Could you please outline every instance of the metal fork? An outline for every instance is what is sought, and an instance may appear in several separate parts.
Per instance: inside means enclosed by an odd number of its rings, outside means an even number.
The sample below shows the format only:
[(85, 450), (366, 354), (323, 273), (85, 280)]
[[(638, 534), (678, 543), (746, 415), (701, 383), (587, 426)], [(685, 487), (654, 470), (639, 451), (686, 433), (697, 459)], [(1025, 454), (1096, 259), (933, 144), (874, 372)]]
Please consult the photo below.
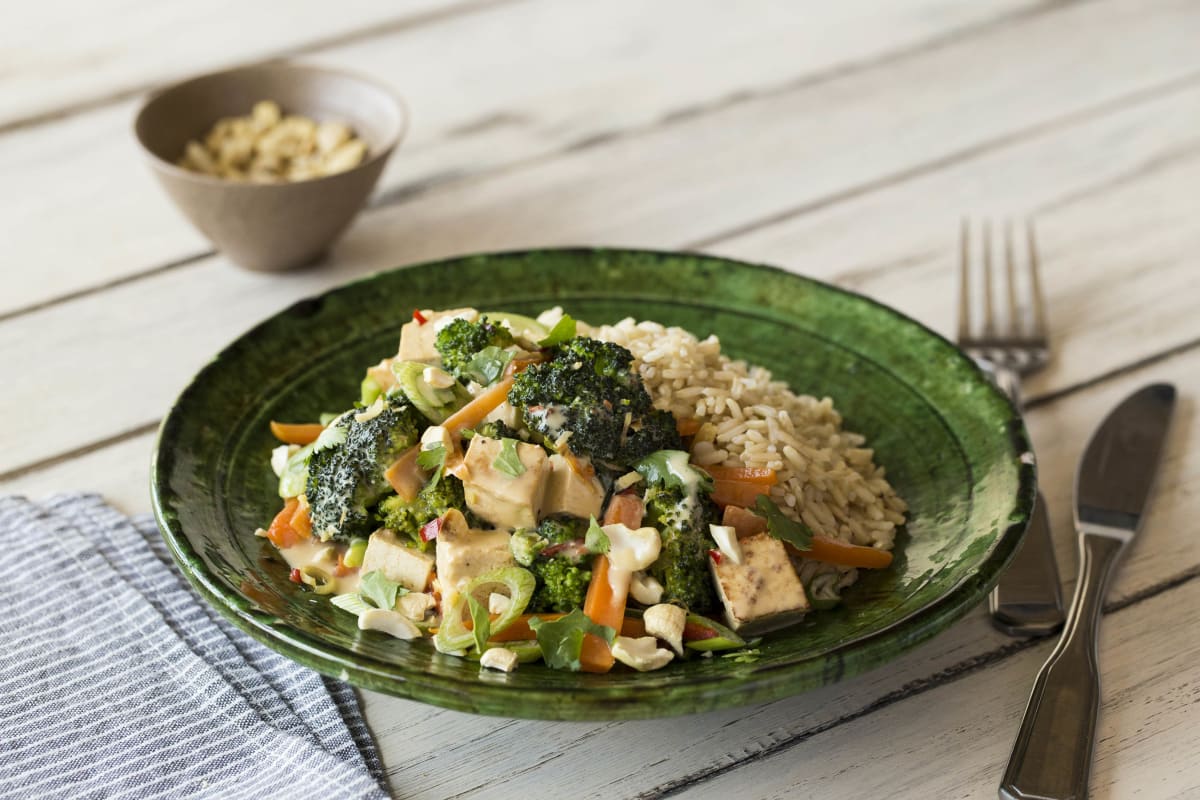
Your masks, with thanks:
[[(1017, 410), (1021, 412), (1020, 380), (1043, 368), (1049, 359), (1046, 316), (1039, 274), (1039, 262), (1033, 224), (1025, 224), (1029, 263), (1023, 292), (1019, 286), (1012, 224), (1004, 225), (1004, 313), (998, 315), (993, 295), (994, 279), (991, 222), (983, 222), (980, 246), (980, 269), (972, 270), (970, 224), (964, 219), (961, 230), (960, 290), (957, 339), (960, 347), (992, 375), (998, 386), (1010, 397)], [(1043, 497), (1039, 490), (1026, 538), (988, 599), (993, 622), (1002, 631), (1015, 636), (1045, 636), (1059, 631), (1065, 618), (1061, 588)], [(976, 329), (971, 320), (972, 272), (979, 272), (983, 324)]]

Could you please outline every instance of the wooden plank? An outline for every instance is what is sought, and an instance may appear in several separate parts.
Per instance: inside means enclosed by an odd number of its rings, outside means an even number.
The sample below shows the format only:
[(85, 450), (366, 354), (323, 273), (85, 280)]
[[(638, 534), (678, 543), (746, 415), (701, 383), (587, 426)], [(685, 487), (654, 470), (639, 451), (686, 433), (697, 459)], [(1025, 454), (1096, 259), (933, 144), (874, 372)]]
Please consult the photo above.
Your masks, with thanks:
[[(213, 259), (0, 323), (0, 351), (11, 352), (12, 368), (27, 377), (8, 394), (17, 407), (41, 407), (48, 415), (71, 414), (72, 398), (41, 391), (58, 379), (62, 364), (70, 360), (76, 379), (91, 387), (95, 403), (111, 412), (79, 419), (75, 427), (15, 431), (0, 457), (0, 473), (153, 422), (194, 370), (237, 333), (285, 304), (356, 275), (396, 263), (392, 259), (451, 251), (590, 241), (679, 247), (709, 229), (731, 204), (704, 188), (694, 192), (682, 173), (655, 188), (651, 166), (625, 144), (616, 147), (627, 160), (599, 148), (551, 164), (418, 200), (372, 215), (343, 243), (330, 267), (274, 276), (246, 273)], [(1186, 294), (1160, 289), (1186, 280), (1200, 233), (1185, 220), (1198, 166), (1191, 159), (1092, 197), (1079, 194), (1121, 172), (1095, 169), (1105, 159), (1125, 171), (1192, 145), (1200, 108), (1197, 92), (1188, 90), (1011, 145), (1012, 158), (978, 158), (957, 166), (953, 185), (1001, 185), (1025, 176), (1012, 190), (1040, 198), (1080, 195), (1076, 205), (1047, 213), (1046, 278), (1062, 350), (1092, 327), (1074, 320), (1093, 306), (1063, 301), (1078, 293), (1145, 330), (1079, 358), (1059, 359), (1043, 387), (1061, 386), (1133, 360), (1200, 332)], [(870, 269), (851, 284), (928, 320), (944, 320), (952, 305), (953, 219), (932, 215), (923, 230), (936, 226), (943, 249), (908, 273)], [(1092, 247), (1059, 248), (1053, 237), (1053, 222), (1070, 211), (1075, 240), (1102, 242), (1124, 213), (1120, 197), (1148, 205), (1135, 215), (1140, 232), (1125, 234), (1142, 244), (1138, 263), (1161, 263), (1162, 280), (1120, 287), (1105, 278), (1115, 261)], [(830, 233), (851, 255), (869, 239), (861, 231), (903, 229), (916, 215), (900, 213), (922, 203), (919, 193), (892, 207), (893, 214), (830, 225)], [(799, 264), (808, 274), (836, 279), (838, 262), (806, 261)], [(787, 184), (787, 176), (769, 176), (763, 163), (762, 186)], [(654, 147), (661, 159), (670, 160), (671, 142), (663, 140)], [(1154, 133), (1128, 137), (1116, 148), (1112, 139), (1143, 128)], [(137, 341), (139, 351), (115, 362), (110, 354), (127, 351)], [(1152, 324), (1168, 316), (1179, 323), (1174, 328)], [(589, 181), (586, 195), (574, 190), (583, 179)], [(659, 167), (658, 174), (675, 169), (673, 160)], [(673, 138), (677, 151), (693, 140)]]
[[(771, 757), (692, 788), (685, 795), (690, 798), (783, 798), (796, 796), (797, 787), (813, 797), (925, 797), (994, 798), (1033, 678), (1051, 648), (1046, 642), (1003, 663), (795, 745)], [(1103, 699), (1092, 778), (1092, 798), (1152, 797), (1161, 799), (1195, 797), (1200, 793), (1200, 738), (1194, 736), (1196, 697), (1200, 690), (1200, 630), (1185, 617), (1200, 604), (1200, 579), (1105, 618), (1101, 633)]]
[(289, 3), (285, 11), (272, 4), (250, 4), (227, 0), (215, 0), (206, 4), (158, 3), (151, 0), (104, 0), (73, 6), (66, 21), (63, 7), (53, 3), (23, 3), (13, 9), (0, 33), (0, 52), (6, 53), (5, 68), (0, 74), (0, 129), (33, 118), (40, 118), (149, 88), (151, 79), (159, 85), (196, 73), (215, 70), (245, 62), (291, 54), (316, 44), (376, 33), (381, 29), (392, 29), (474, 3), (456, 3), (449, 0), (412, 0), (399, 8), (366, 0), (349, 0), (334, 7), (316, 0)]
[[(936, 639), (882, 669), (825, 689), (763, 706), (668, 720), (624, 723), (547, 723), (481, 718), (366, 692), (368, 718), (384, 753), (395, 789), (407, 797), (446, 797), (485, 789), (497, 795), (631, 796), (697, 771), (734, 764), (797, 737), (831, 735), (820, 732), (888, 704), (1005, 656), (1020, 645), (992, 630), (981, 607)], [(1075, 461), (1092, 427), (1121, 397), (1149, 380), (1174, 380), (1186, 402), (1173, 433), (1146, 528), (1118, 571), (1110, 599), (1125, 603), (1200, 569), (1200, 538), (1184, 535), (1200, 511), (1200, 496), (1188, 489), (1200, 483), (1200, 452), (1189, 446), (1195, 439), (1188, 398), (1200, 394), (1200, 348), (1038, 407), (1030, 415), (1031, 432), (1041, 457), (1039, 469), (1050, 506), (1061, 569), (1069, 591), (1075, 571), (1068, 497)], [(146, 504), (133, 505), (145, 485), (145, 454), (153, 438), (148, 435), (0, 485), (0, 492), (20, 491), (35, 496), (66, 489), (105, 488), (106, 475), (130, 470), (130, 459), (136, 459), (138, 476), (121, 482), (115, 496), (127, 511), (145, 510)], [(1021, 674), (1026, 686), (1039, 659)]]
[[(381, 180), (384, 199), (455, 176), (498, 170), (590, 141), (652, 126), (659, 120), (853, 70), (885, 54), (909, 51), (1033, 8), (1036, 0), (965, 4), (937, 0), (879, 5), (864, 1), (817, 4), (797, 14), (793, 5), (759, 4), (751, 25), (743, 8), (715, 0), (616, 1), (602, 4), (509, 3), (441, 23), (307, 54), (308, 60), (372, 74), (405, 96), (414, 116), (409, 137)], [(12, 260), (39, 264), (38, 271), (14, 274), (0, 294), (0, 314), (109, 282), (207, 251), (209, 245), (180, 217), (139, 161), (128, 128), (137, 103), (125, 102), (0, 137), (0, 165), (9, 195), (23, 198), (0, 218), (0, 233)], [(70, 219), (71, 236), (62, 236), (63, 220)], [(505, 47), (505, 58), (496, 59), (496, 47)]]
[(1029, 380), (1025, 393), (1031, 398), (1085, 381), (1097, 374), (1200, 337), (1192, 307), (1190, 259), (1200, 241), (1189, 234), (1194, 206), (1189, 189), (1200, 176), (1200, 137), (1184, 132), (1200, 126), (1200, 85), (1090, 124), (1087, 131), (1056, 131), (966, 162), (713, 244), (708, 250), (816, 275), (889, 304), (952, 338), (956, 328), (960, 219), (973, 216), (975, 237), (980, 237), (980, 220), (990, 216), (996, 223), (994, 246), (997, 264), (1002, 263), (1000, 222), (1016, 218), (1018, 265), (1023, 276), (1027, 261), (1020, 219), (1036, 217), (1053, 357), (1047, 369)]

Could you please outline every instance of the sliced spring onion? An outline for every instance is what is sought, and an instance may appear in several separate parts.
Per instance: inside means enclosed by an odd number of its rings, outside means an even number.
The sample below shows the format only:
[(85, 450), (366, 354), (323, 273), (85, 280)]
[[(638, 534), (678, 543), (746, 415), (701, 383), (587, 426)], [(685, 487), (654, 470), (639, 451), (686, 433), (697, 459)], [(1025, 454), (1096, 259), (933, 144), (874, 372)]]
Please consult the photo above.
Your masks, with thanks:
[(303, 584), (309, 586), (318, 595), (331, 594), (334, 590), (334, 583), (331, 575), (319, 567), (312, 565), (306, 565), (300, 569), (300, 577)]
[(333, 605), (343, 610), (358, 616), (373, 608), (363, 600), (361, 596), (356, 593), (348, 593), (334, 596), (329, 600)]
[(357, 538), (352, 541), (342, 560), (344, 566), (351, 568), (356, 568), (362, 565), (368, 542), (365, 539)]
[(502, 567), (473, 579), (455, 597), (449, 608), (443, 615), (443, 621), (433, 641), (437, 650), (444, 653), (458, 653), (466, 651), (475, 644), (473, 631), (467, 629), (463, 619), (463, 613), (466, 608), (468, 596), (473, 596), (485, 588), (501, 585), (507, 588), (510, 604), (507, 610), (491, 622), (491, 635), (498, 634), (510, 625), (524, 612), (536, 587), (536, 579), (532, 573), (519, 567)]
[(300, 496), (305, 490), (308, 478), (308, 459), (316, 446), (316, 441), (297, 449), (288, 456), (280, 473), (278, 493), (284, 499)]

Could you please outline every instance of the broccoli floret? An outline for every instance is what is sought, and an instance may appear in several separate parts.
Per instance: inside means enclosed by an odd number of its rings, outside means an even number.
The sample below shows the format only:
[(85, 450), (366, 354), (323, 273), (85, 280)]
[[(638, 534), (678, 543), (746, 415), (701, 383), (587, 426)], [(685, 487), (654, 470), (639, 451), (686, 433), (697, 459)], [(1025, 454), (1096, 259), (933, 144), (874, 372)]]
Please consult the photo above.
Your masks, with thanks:
[(492, 439), (502, 439), (507, 438), (525, 442), (528, 438), (519, 431), (505, 423), (503, 420), (490, 420), (482, 423), (474, 428), (474, 433)]
[(369, 534), (371, 519), (368, 509), (391, 489), (383, 473), (399, 455), (417, 442), (423, 421), (419, 413), (403, 400), (389, 400), (389, 404), (373, 418), (358, 422), (353, 413), (344, 414), (335, 422), (331, 445), (316, 448), (309, 459), (305, 494), (309, 504), (313, 531), (323, 540), (332, 539), (342, 541)]
[(657, 528), (661, 538), (661, 553), (648, 572), (664, 586), (662, 601), (682, 604), (695, 613), (712, 609), (716, 601), (708, 563), (709, 525), (717, 519), (715, 507), (699, 488), (689, 492), (679, 486), (668, 488), (656, 484), (648, 487), (644, 499), (646, 510), (645, 524)]
[(573, 563), (568, 557), (536, 558), (529, 569), (537, 579), (537, 586), (527, 609), (532, 612), (567, 612), (583, 606), (592, 572), (583, 565)]
[(671, 412), (659, 409), (652, 409), (635, 424), (631, 425), (621, 449), (619, 460), (623, 465), (631, 464), (654, 452), (662, 450), (677, 450), (682, 448), (682, 441), (677, 429), (676, 419)]
[(567, 444), (574, 453), (625, 467), (647, 453), (655, 450), (680, 446), (672, 414), (652, 409), (651, 399), (640, 378), (632, 369), (633, 354), (619, 345), (585, 337), (575, 337), (554, 350), (551, 360), (531, 366), (518, 375), (508, 396), (509, 402), (521, 409), (526, 426), (554, 442), (563, 432), (571, 432)]
[(507, 328), (489, 321), (485, 315), (477, 322), (470, 322), (464, 319), (455, 319), (437, 332), (435, 346), (442, 359), (442, 365), (444, 369), (457, 377), (462, 378), (468, 365), (479, 352), (490, 346), (502, 348), (512, 345), (514, 341), (512, 334)]
[(564, 544), (575, 541), (582, 541), (585, 537), (588, 525), (588, 521), (566, 516), (562, 517), (548, 517), (540, 522), (536, 532), (551, 544)]
[(429, 543), (422, 540), (419, 532), (423, 525), (443, 515), (451, 508), (462, 510), (465, 506), (464, 489), (461, 481), (454, 476), (444, 475), (435, 483), (427, 483), (410, 503), (397, 495), (388, 496), (378, 505), (377, 518), (379, 523), (401, 535), (409, 537), (421, 550), (428, 549)]
[(519, 528), (512, 533), (510, 540), (510, 548), (517, 563), (525, 567), (531, 566), (539, 554), (549, 543), (548, 541), (534, 530)]

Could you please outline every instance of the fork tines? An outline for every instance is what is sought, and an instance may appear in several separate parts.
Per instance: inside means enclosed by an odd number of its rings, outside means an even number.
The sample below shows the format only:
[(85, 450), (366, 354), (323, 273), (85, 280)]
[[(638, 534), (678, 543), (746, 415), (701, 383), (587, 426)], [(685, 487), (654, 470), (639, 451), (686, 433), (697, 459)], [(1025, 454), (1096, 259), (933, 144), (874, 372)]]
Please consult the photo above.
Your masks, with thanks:
[[(992, 222), (984, 220), (977, 240), (973, 241), (970, 222), (964, 219), (961, 227), (958, 344), (973, 356), (986, 358), (1007, 368), (1026, 373), (1043, 365), (1048, 355), (1047, 329), (1034, 226), (1029, 220), (1024, 223), (1027, 255), (1025, 271), (1018, 271), (1013, 223), (1004, 222), (1002, 287), (1001, 300), (997, 301)], [(977, 326), (972, 323), (973, 290), (975, 286), (982, 318)]]

